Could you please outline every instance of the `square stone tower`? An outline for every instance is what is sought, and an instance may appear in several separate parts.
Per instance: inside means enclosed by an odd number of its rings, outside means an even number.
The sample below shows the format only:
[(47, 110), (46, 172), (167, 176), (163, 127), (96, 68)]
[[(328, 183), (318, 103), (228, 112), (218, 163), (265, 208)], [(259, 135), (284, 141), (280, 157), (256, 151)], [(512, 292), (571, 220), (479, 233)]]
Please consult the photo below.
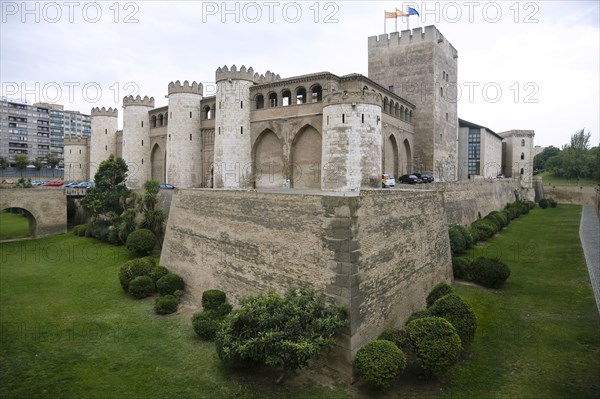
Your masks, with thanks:
[(370, 37), (368, 41), (368, 77), (388, 89), (416, 105), (414, 120), (415, 131), (413, 164), (406, 167), (409, 172), (427, 171), (433, 173), (440, 181), (456, 180), (457, 158), (457, 51), (433, 25), (428, 27)]

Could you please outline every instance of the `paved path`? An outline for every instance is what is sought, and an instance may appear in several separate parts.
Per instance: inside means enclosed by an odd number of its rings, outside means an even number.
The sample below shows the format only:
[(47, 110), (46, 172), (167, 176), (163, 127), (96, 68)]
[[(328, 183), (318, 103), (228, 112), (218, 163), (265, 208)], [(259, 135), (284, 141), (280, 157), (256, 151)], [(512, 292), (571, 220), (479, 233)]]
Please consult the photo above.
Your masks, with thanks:
[(600, 224), (594, 207), (589, 205), (584, 205), (583, 208), (579, 233), (583, 248), (593, 290), (599, 313), (600, 313)]

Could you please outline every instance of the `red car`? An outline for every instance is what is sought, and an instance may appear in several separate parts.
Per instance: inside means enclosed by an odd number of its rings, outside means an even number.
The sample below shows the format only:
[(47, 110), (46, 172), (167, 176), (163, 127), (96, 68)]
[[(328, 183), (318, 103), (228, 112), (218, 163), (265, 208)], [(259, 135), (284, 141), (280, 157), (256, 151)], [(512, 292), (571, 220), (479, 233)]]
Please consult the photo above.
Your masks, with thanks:
[(64, 183), (63, 182), (55, 181), (50, 181), (42, 184), (42, 186), (56, 187), (60, 187), (63, 186)]

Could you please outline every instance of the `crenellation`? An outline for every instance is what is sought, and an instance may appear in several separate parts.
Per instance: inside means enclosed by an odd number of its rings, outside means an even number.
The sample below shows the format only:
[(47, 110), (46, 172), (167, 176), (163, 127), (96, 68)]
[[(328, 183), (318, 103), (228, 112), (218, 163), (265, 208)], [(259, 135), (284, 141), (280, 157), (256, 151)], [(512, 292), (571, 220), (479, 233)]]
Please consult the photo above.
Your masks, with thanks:
[(118, 117), (118, 110), (115, 106), (115, 108), (109, 107), (110, 108), (101, 107), (103, 108), (95, 107), (91, 109), (91, 116), (101, 116)]
[(154, 108), (155, 101), (154, 97), (143, 96), (145, 97), (141, 98), (140, 94), (135, 97), (131, 95), (123, 98), (123, 107), (132, 106), (142, 106)]
[(256, 74), (252, 67), (247, 69), (244, 65), (238, 70), (236, 65), (232, 65), (230, 69), (226, 64), (225, 66), (217, 68), (216, 73), (216, 82), (227, 80), (244, 80), (253, 82), (255, 84), (260, 84), (269, 83), (281, 80), (281, 76), (268, 70), (265, 74)]
[(182, 84), (178, 79), (177, 81), (169, 83), (168, 88), (168, 95), (176, 93), (189, 93), (201, 95), (203, 94), (203, 86), (201, 82), (194, 81), (190, 84), (186, 79)]

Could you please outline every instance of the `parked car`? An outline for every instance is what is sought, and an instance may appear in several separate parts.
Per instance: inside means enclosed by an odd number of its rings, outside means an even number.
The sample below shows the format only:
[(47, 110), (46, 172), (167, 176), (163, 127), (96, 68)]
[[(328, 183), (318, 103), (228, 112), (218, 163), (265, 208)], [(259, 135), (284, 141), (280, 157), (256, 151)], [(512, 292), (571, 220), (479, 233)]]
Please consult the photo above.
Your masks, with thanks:
[(382, 174), (381, 182), (383, 188), (390, 187), (394, 187), (395, 185), (395, 179), (393, 175), (386, 174)]
[(414, 173), (414, 174), (417, 178), (421, 179), (423, 183), (431, 183), (434, 181), (434, 177), (426, 173)]
[(75, 187), (80, 183), (74, 182), (70, 182), (65, 184), (64, 185), (63, 187), (67, 188), (71, 188)]
[(411, 174), (405, 174), (407, 175), (402, 175), (399, 179), (400, 183), (415, 184), (421, 184), (422, 182), (423, 181), (416, 176), (417, 175)]
[(35, 180), (31, 182), (32, 186), (41, 186), (43, 183), (44, 182), (37, 180)]
[(176, 188), (174, 186), (170, 184), (163, 183), (161, 184), (160, 185), (160, 189), (169, 189), (171, 190)]
[(59, 187), (63, 186), (63, 182), (57, 181), (48, 181), (43, 183), (42, 186), (53, 187)]
[(80, 188), (81, 188), (85, 189), (90, 188), (95, 186), (95, 183), (93, 182), (84, 182), (80, 183), (73, 187)]

